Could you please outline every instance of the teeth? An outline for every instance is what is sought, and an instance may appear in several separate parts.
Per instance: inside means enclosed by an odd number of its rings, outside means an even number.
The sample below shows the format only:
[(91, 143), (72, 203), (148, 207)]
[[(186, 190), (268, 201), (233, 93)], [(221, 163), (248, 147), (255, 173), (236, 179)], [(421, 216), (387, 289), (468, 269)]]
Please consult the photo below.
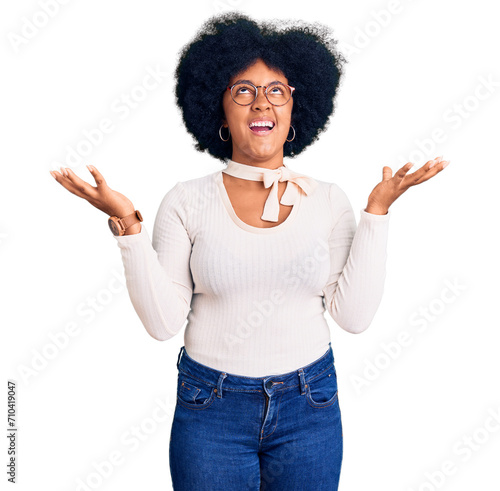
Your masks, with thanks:
[(250, 127), (259, 126), (266, 126), (271, 128), (275, 125), (270, 121), (256, 121), (258, 122), (253, 122), (249, 125)]

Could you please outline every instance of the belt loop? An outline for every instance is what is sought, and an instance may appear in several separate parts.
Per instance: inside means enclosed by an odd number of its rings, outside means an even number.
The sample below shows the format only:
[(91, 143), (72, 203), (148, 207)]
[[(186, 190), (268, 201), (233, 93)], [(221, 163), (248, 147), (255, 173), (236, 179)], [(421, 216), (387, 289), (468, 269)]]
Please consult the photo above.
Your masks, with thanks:
[(305, 383), (304, 372), (302, 368), (298, 368), (298, 373), (300, 384), (301, 395), (304, 395), (306, 391)]
[(223, 381), (227, 376), (227, 374), (223, 372), (221, 372), (221, 373), (218, 380), (217, 387), (217, 397), (222, 398), (222, 385)]
[(177, 368), (178, 370), (179, 366), (181, 355), (184, 349), (184, 347), (183, 345), (180, 349), (178, 356), (177, 364)]

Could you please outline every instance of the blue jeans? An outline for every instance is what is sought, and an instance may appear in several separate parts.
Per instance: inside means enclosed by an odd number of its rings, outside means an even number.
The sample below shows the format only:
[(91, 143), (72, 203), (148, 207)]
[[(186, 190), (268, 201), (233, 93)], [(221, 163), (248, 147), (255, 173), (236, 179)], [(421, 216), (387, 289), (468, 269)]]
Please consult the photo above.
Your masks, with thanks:
[(222, 372), (199, 363), (188, 356), (184, 346), (180, 350), (177, 364), (178, 372), (177, 401), (171, 431), (169, 450), (169, 463), (174, 491), (241, 491), (245, 490), (334, 491), (338, 489), (343, 452), (343, 437), (333, 353), (331, 344), (323, 356), (310, 364), (288, 373), (255, 378)]

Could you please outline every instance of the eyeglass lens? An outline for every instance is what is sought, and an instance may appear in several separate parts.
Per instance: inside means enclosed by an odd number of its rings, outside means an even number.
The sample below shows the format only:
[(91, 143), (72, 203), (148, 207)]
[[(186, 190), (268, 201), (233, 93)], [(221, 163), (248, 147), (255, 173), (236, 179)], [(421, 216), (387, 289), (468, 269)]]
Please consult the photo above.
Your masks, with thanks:
[[(257, 91), (256, 87), (250, 84), (242, 82), (233, 86), (231, 93), (234, 101), (241, 105), (247, 105), (252, 103), (256, 99)], [(288, 86), (278, 82), (274, 82), (267, 87), (267, 97), (270, 103), (277, 106), (286, 104), (291, 96), (291, 91)], [(262, 88), (258, 89), (262, 91)]]

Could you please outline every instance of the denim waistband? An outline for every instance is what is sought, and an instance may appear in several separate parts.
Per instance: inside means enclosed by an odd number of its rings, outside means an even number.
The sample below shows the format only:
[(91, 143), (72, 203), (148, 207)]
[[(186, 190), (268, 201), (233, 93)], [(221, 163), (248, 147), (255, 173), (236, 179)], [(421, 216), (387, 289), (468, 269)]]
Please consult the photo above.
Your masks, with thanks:
[(266, 389), (282, 389), (298, 385), (301, 385), (301, 392), (305, 392), (305, 385), (307, 381), (320, 374), (334, 365), (334, 358), (330, 341), (328, 350), (320, 358), (305, 366), (299, 368), (293, 371), (277, 375), (270, 375), (262, 377), (250, 377), (232, 374), (214, 369), (200, 363), (192, 359), (187, 353), (183, 345), (180, 349), (177, 362), (177, 367), (179, 371), (190, 375), (210, 385), (216, 386), (221, 388), (222, 381), (226, 390), (258, 390), (263, 388), (264, 385)]

